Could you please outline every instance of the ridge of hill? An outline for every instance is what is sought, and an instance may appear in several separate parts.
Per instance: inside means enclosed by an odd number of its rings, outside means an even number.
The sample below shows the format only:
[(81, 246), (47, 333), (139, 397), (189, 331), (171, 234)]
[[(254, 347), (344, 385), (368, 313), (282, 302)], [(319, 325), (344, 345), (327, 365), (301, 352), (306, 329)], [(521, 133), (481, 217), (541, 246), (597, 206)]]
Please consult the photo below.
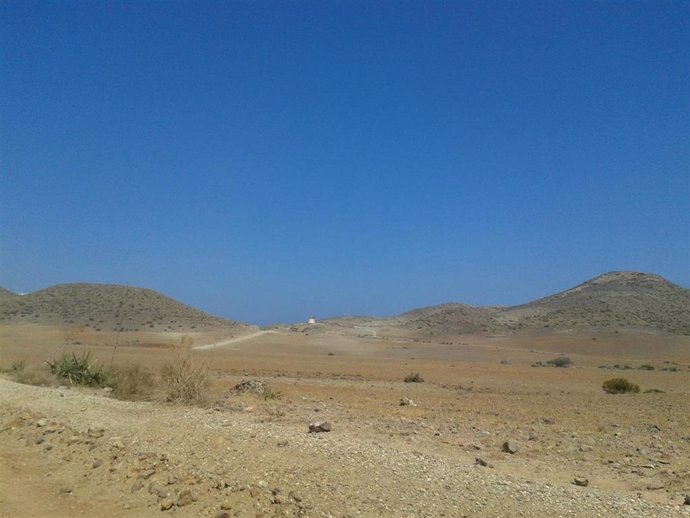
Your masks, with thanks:
[(509, 333), (524, 330), (547, 330), (559, 332), (574, 330), (614, 330), (659, 332), (677, 335), (690, 335), (690, 290), (674, 284), (659, 275), (628, 271), (615, 271), (598, 276), (572, 288), (525, 304), (507, 307), (481, 307), (455, 303), (450, 303), (415, 309), (384, 321), (381, 325), (428, 334)]
[(60, 325), (73, 325), (89, 327), (96, 331), (166, 331), (170, 332), (207, 331), (240, 327), (246, 324), (211, 315), (150, 289), (117, 285), (76, 283), (57, 285), (25, 295), (17, 295), (6, 289), (0, 290), (0, 323), (30, 323)]

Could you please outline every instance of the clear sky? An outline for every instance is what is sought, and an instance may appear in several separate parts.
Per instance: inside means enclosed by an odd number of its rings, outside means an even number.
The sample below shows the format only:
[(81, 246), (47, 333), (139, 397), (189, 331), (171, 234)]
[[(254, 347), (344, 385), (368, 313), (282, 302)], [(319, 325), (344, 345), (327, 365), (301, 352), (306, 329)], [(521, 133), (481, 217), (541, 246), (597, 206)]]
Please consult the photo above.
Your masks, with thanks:
[(475, 1), (317, 1), (4, 1), (0, 4), (0, 285), (20, 293), (68, 282), (118, 283), (152, 288), (218, 315), (259, 324), (347, 314), (391, 315), (422, 306), (452, 301), (481, 305), (513, 305), (557, 292), (612, 269), (654, 272), (690, 287), (690, 1)]

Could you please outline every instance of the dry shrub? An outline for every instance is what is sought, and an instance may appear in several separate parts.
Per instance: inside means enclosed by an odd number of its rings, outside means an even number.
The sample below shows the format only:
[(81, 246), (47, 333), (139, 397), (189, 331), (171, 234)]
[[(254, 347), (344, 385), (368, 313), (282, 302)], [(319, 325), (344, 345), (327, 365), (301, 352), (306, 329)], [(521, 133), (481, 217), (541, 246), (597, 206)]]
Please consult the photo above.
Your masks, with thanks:
[(147, 367), (142, 366), (138, 364), (129, 364), (121, 366), (116, 366), (111, 369), (111, 373), (110, 382), (113, 389), (113, 395), (119, 399), (128, 400), (148, 400), (152, 398), (155, 392), (157, 385), (157, 379), (155, 373)]
[(47, 367), (33, 367), (27, 368), (23, 367), (22, 369), (12, 372), (11, 376), (13, 380), (19, 383), (38, 386), (57, 386), (58, 382), (56, 376), (50, 373)]
[(639, 393), (640, 389), (639, 385), (630, 382), (624, 378), (615, 378), (607, 380), (603, 384), (603, 390), (610, 394), (635, 393)]
[(424, 382), (424, 378), (418, 373), (410, 373), (409, 375), (405, 376), (404, 381), (406, 383), (419, 383)]
[(207, 365), (193, 358), (190, 349), (179, 349), (173, 362), (162, 366), (161, 375), (165, 392), (165, 397), (167, 401), (190, 404), (198, 404), (205, 400), (210, 382), (209, 369)]

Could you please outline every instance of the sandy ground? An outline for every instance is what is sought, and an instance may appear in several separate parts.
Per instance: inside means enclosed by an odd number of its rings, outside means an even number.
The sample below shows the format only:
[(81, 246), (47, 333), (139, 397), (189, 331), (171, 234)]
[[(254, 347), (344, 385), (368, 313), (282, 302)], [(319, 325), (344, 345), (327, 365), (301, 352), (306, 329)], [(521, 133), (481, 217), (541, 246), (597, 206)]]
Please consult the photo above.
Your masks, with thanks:
[[(191, 336), (194, 345), (224, 342), (224, 346), (193, 352), (211, 367), (213, 382), (205, 408), (115, 400), (101, 391), (70, 388), (39, 388), (0, 381), (1, 429), (0, 516), (72, 515), (147, 516), (167, 513), (188, 516), (334, 516), (690, 516), (690, 507), (682, 504), (690, 488), (690, 339), (655, 335), (474, 337), (445, 337), (434, 342), (409, 336), (365, 337), (318, 328), (297, 332), (277, 331), (245, 337)], [(136, 362), (156, 368), (171, 359), (177, 336), (121, 337), (116, 348), (110, 337), (66, 339), (64, 330), (33, 328), (0, 329), (0, 366), (24, 359), (29, 369), (63, 351), (91, 351), (103, 364)], [(600, 388), (603, 380), (622, 376), (658, 393), (608, 395)], [(227, 395), (234, 385), (247, 378), (261, 381), (282, 397), (267, 400), (257, 395)], [(574, 360), (571, 369), (530, 366), (562, 354)], [(308, 434), (308, 423), (325, 420), (333, 424), (331, 433)], [(422, 383), (403, 383), (404, 376), (416, 371), (426, 380)], [(506, 440), (517, 446), (514, 454), (502, 451)], [(573, 485), (575, 477), (588, 479), (587, 488)], [(411, 398), (415, 406), (400, 406), (401, 398)], [(599, 368), (618, 364), (628, 370)], [(655, 370), (637, 370), (646, 363)], [(476, 465), (478, 457), (490, 466)]]

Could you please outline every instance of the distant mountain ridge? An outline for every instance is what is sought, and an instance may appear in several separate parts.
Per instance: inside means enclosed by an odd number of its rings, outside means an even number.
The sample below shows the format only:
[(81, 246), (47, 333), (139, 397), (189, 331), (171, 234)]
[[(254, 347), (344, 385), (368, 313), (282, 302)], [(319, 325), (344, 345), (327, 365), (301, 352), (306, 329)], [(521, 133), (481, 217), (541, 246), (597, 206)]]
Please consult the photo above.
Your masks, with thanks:
[[(416, 309), (388, 319), (368, 319), (369, 323), (428, 334), (510, 333), (525, 330), (546, 330), (559, 331), (582, 330), (618, 330), (659, 332), (678, 335), (690, 335), (690, 290), (671, 283), (660, 275), (626, 271), (617, 271), (603, 274), (565, 291), (524, 304), (510, 307), (481, 307), (455, 303), (449, 303)], [(335, 324), (352, 326), (357, 324), (333, 318)]]
[(246, 325), (233, 320), (216, 317), (149, 289), (119, 285), (76, 283), (55, 286), (24, 295), (19, 295), (0, 287), (0, 323), (32, 323), (62, 325), (75, 325), (89, 327), (97, 331), (166, 331), (173, 332), (206, 331), (241, 327)]

